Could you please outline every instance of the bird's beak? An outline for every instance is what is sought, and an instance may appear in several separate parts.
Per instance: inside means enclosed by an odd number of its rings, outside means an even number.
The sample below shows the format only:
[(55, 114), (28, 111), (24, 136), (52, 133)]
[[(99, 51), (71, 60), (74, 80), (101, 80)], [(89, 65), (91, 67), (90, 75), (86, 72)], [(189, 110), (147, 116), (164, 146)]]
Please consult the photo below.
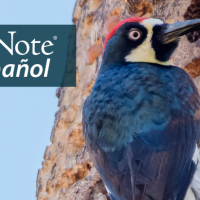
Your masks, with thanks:
[(179, 37), (187, 34), (191, 32), (197, 30), (195, 29), (200, 28), (200, 19), (195, 19), (193, 20), (189, 20), (181, 22), (178, 22), (173, 24), (169, 24), (165, 25), (163, 30), (159, 37), (163, 44), (167, 44), (177, 40)]

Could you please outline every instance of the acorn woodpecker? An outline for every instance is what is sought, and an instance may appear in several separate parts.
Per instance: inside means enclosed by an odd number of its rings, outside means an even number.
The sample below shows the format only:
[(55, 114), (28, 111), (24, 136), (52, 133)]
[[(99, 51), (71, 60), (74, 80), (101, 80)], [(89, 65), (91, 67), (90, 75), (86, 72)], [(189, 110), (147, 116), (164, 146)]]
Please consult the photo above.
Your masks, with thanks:
[(197, 143), (200, 137), (200, 97), (197, 88), (188, 74), (182, 69), (178, 67), (170, 65), (169, 61), (170, 57), (176, 48), (178, 44), (180, 36), (190, 33), (200, 26), (200, 19), (192, 20), (171, 24), (167, 24), (158, 19), (150, 19), (134, 17), (123, 20), (117, 24), (109, 34), (105, 40), (103, 58), (99, 73), (91, 93), (84, 103), (83, 110), (83, 133), (87, 149), (93, 162), (103, 181), (112, 200), (183, 200), (196, 169), (196, 164), (193, 158), (197, 147)]

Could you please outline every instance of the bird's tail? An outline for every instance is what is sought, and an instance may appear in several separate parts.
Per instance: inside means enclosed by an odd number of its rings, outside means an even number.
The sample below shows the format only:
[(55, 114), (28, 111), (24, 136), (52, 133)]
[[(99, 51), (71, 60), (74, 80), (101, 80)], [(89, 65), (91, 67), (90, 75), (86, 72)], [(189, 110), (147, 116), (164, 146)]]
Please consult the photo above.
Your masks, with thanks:
[(190, 184), (196, 171), (197, 167), (195, 163), (194, 162), (193, 160), (190, 166), (190, 168), (187, 175), (184, 177), (186, 177), (185, 180), (186, 180), (183, 186), (176, 199), (177, 200), (184, 200), (185, 197)]

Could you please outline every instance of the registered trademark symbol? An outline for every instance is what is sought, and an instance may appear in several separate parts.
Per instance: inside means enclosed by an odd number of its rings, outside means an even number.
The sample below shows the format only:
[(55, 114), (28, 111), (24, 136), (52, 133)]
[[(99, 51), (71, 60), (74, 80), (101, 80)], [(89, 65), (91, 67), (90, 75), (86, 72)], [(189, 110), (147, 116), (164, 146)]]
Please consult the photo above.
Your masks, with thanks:
[(53, 39), (56, 40), (57, 40), (57, 36), (54, 36)]

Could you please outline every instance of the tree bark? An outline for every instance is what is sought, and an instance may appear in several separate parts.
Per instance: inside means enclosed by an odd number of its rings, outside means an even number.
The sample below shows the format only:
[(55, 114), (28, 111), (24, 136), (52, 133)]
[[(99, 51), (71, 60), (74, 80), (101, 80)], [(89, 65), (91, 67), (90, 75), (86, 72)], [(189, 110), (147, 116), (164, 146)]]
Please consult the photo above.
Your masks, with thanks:
[[(55, 116), (55, 121), (51, 136), (51, 140), (52, 144), (46, 148), (42, 164), (42, 168), (38, 171), (36, 196), (38, 200), (104, 200), (108, 199), (104, 186), (85, 149), (82, 133), (82, 109), (84, 101), (90, 93), (98, 73), (102, 59), (101, 54), (106, 35), (118, 20), (133, 16), (150, 17), (159, 18), (168, 23), (173, 23), (179, 21), (183, 21), (185, 13), (189, 12), (188, 9), (196, 1), (182, 0), (90, 0), (77, 0), (74, 11), (73, 17), (73, 21), (77, 26), (77, 84), (76, 88), (59, 88), (57, 91), (58, 102), (59, 109)], [(178, 48), (170, 60), (172, 64), (184, 68), (194, 79), (200, 90), (200, 78), (198, 77), (200, 73), (200, 44), (199, 40), (193, 43), (188, 42), (187, 37), (182, 37)], [(200, 166), (191, 185), (192, 189), (188, 200), (200, 199), (200, 185), (197, 184), (200, 178)]]

